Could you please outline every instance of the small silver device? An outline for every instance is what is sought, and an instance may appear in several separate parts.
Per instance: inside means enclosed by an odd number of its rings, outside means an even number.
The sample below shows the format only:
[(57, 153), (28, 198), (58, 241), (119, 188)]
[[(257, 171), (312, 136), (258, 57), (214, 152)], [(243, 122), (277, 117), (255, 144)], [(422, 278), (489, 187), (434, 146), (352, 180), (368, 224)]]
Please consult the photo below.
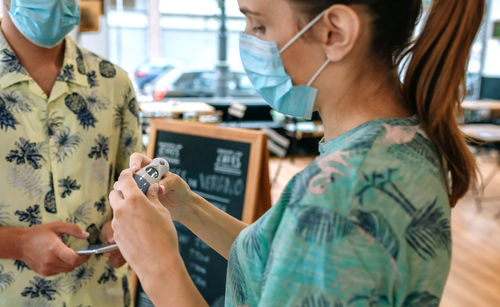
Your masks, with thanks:
[[(139, 170), (133, 177), (141, 191), (145, 194), (151, 185), (159, 182), (169, 171), (169, 166), (168, 162), (164, 159), (160, 158), (156, 158), (149, 164), (145, 167)], [(89, 246), (87, 249), (83, 250), (76, 251), (77, 254), (84, 255), (89, 255), (100, 254), (112, 251), (118, 248), (117, 244), (112, 244), (110, 245), (97, 245)]]
[(137, 184), (144, 194), (146, 194), (149, 187), (153, 184), (158, 183), (161, 179), (163, 177), (169, 172), (169, 166), (168, 162), (164, 159), (160, 158), (155, 158), (150, 164), (143, 168), (138, 171), (133, 177)]
[(82, 255), (94, 255), (101, 254), (112, 251), (118, 249), (118, 248), (117, 244), (113, 244), (109, 245), (93, 245), (88, 247), (87, 249), (83, 250), (76, 251), (77, 254)]

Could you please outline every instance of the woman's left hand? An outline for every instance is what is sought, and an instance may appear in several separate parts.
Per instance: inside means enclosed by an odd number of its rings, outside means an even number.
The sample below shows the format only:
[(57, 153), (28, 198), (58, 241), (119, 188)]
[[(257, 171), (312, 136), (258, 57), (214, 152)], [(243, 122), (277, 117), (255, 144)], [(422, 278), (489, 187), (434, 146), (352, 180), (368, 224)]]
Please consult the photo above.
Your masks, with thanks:
[(179, 250), (176, 230), (169, 212), (158, 200), (158, 184), (153, 185), (149, 188), (147, 198), (138, 187), (133, 178), (132, 170), (124, 170), (109, 196), (110, 203), (114, 213), (112, 224), (114, 232), (114, 238), (120, 249), (121, 253), (138, 275), (142, 283), (149, 279), (161, 278), (159, 274), (169, 270), (170, 263), (178, 263)]
[[(111, 221), (109, 221), (104, 224), (101, 231), (100, 237), (101, 241), (105, 244), (112, 244), (116, 243), (114, 239), (114, 232), (111, 226)], [(110, 265), (115, 268), (118, 268), (124, 265), (126, 262), (121, 253), (120, 250), (115, 250), (104, 254), (104, 256), (108, 257)]]

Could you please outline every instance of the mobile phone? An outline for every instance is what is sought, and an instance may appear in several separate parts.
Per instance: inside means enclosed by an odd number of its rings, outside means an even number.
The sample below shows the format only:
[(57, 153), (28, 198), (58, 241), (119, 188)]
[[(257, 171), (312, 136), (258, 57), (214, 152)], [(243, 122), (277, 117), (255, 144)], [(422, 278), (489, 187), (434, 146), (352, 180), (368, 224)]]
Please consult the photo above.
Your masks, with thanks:
[(118, 245), (116, 244), (113, 244), (109, 245), (92, 245), (87, 248), (88, 249), (80, 250), (76, 251), (77, 254), (82, 255), (94, 255), (101, 254), (112, 251), (118, 249)]
[(169, 171), (169, 166), (168, 162), (164, 159), (160, 158), (156, 158), (149, 164), (143, 168), (133, 175), (133, 177), (141, 191), (145, 194), (151, 185), (159, 182), (162, 177), (166, 175)]

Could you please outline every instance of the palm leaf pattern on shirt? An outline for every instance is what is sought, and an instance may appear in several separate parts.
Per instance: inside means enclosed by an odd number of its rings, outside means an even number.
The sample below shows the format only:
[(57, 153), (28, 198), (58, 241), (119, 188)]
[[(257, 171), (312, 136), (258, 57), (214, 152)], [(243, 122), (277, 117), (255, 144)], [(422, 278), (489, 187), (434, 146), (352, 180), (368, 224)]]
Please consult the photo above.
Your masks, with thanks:
[(324, 243), (325, 241), (329, 242), (334, 239), (341, 239), (351, 233), (355, 226), (355, 224), (346, 217), (336, 212), (333, 212), (327, 208), (315, 207), (305, 209), (299, 213), (296, 230), (296, 235), (308, 241), (311, 241), (320, 244)]
[(70, 157), (75, 151), (78, 147), (81, 140), (80, 136), (76, 135), (71, 135), (70, 129), (67, 127), (65, 127), (51, 137), (54, 145), (55, 156), (58, 163), (62, 163), (65, 159)]
[(20, 222), (26, 222), (30, 225), (28, 226), (30, 227), (41, 224), (40, 207), (39, 205), (34, 205), (29, 207), (25, 210), (24, 211), (18, 210), (15, 211), (15, 215), (17, 215)]
[[(124, 124), (124, 116), (127, 109), (127, 104), (125, 103), (121, 105), (117, 105), (114, 107), (113, 124), (115, 128), (120, 127)], [(125, 128), (127, 127), (122, 127)]]
[(4, 266), (0, 264), (0, 292), (1, 292), (8, 288), (14, 281), (13, 273), (11, 272), (5, 272), (4, 270)]
[(3, 100), (7, 109), (12, 112), (30, 112), (33, 110), (32, 109), (26, 98), (22, 96), (20, 92), (15, 90), (11, 91), (6, 91), (2, 92), (1, 97)]
[(263, 216), (256, 222), (248, 227), (248, 231), (247, 235), (243, 237), (242, 244), (243, 248), (245, 249), (247, 253), (255, 253), (260, 260), (263, 260), (264, 257), (263, 252), (263, 248), (261, 243), (262, 239), (262, 225), (267, 216)]
[(89, 234), (89, 238), (88, 236), (87, 241), (89, 244), (90, 245), (97, 245), (102, 243), (100, 237), (101, 230), (94, 224), (90, 224), (86, 229), (86, 230)]
[(85, 202), (79, 206), (72, 214), (70, 214), (66, 220), (66, 222), (76, 224), (80, 223), (85, 224), (90, 224), (91, 217), (92, 211), (88, 205), (87, 207), (87, 202)]
[(10, 150), (10, 153), (6, 157), (7, 162), (14, 162), (18, 165), (27, 163), (35, 169), (40, 169), (41, 167), (40, 161), (44, 159), (41, 153), (40, 153), (44, 144), (45, 143), (39, 143), (31, 142), (21, 137), (18, 142), (14, 143), (18, 149)]
[(102, 214), (105, 214), (106, 210), (106, 198), (103, 196), (100, 200), (94, 203), (94, 208), (95, 206), (96, 210)]
[(366, 198), (365, 195), (377, 191), (383, 193), (399, 205), (412, 219), (406, 231), (405, 236), (407, 242), (414, 251), (423, 259), (436, 256), (436, 249), (446, 250), (449, 254), (451, 250), (451, 238), (449, 221), (442, 209), (436, 207), (437, 199), (429, 205), (418, 210), (409, 199), (405, 196), (394, 182), (397, 171), (396, 169), (389, 169), (384, 173), (373, 172), (371, 175), (364, 174), (364, 184), (357, 194), (361, 205), (365, 203)]
[(408, 295), (405, 300), (403, 304), (403, 307), (438, 307), (440, 302), (439, 298), (425, 291), (426, 292), (415, 292)]
[(49, 301), (55, 300), (55, 295), (60, 295), (57, 285), (57, 281), (53, 280), (49, 280), (38, 276), (35, 276), (33, 280), (29, 281), (29, 286), (25, 287), (21, 294), (24, 297), (28, 297), (32, 299), (37, 298), (43, 298)]
[(75, 78), (74, 74), (75, 70), (74, 65), (70, 64), (66, 64), (62, 69), (60, 74), (57, 79), (59, 81), (67, 82), (75, 80)]
[(323, 293), (318, 293), (320, 294), (313, 294), (309, 296), (304, 299), (298, 304), (292, 305), (295, 307), (343, 307), (342, 301), (338, 300), (334, 300), (330, 299), (327, 295)]
[(348, 305), (361, 301), (366, 303), (366, 304), (362, 306), (376, 307), (385, 305), (389, 305), (389, 301), (386, 295), (382, 294), (379, 294), (377, 290), (373, 289), (374, 290), (371, 290), (369, 294), (358, 294), (349, 300)]
[(436, 200), (428, 206), (421, 209), (416, 212), (407, 228), (405, 236), (407, 241), (412, 248), (424, 259), (433, 258), (436, 254), (435, 250), (437, 249), (446, 250), (450, 255), (451, 251), (450, 241), (451, 243), (451, 233), (449, 221), (444, 215), (442, 211), (436, 208)]
[(61, 194), (61, 198), (66, 198), (66, 197), (71, 195), (73, 191), (80, 190), (81, 186), (78, 184), (76, 179), (71, 179), (69, 176), (67, 177), (59, 180), (59, 186), (63, 191)]
[[(127, 108), (136, 119), (139, 125), (140, 121), (139, 108), (132, 88), (128, 87), (123, 96), (123, 106), (127, 111)], [(125, 113), (122, 114), (125, 115)]]
[(13, 72), (21, 73), (26, 75), (26, 72), (21, 64), (18, 60), (14, 53), (8, 49), (3, 49), (0, 53), (0, 61), (2, 64), (3, 69), (2, 74), (3, 75)]
[(134, 131), (127, 131), (121, 136), (120, 141), (120, 155), (123, 157), (128, 157), (134, 152), (136, 147), (138, 143), (138, 139), (135, 134)]
[(15, 260), (14, 262), (14, 266), (16, 266), (16, 268), (19, 272), (23, 272), (25, 270), (23, 269), (31, 270), (24, 262), (19, 260)]
[(40, 175), (31, 167), (27, 165), (12, 165), (9, 169), (9, 183), (26, 195), (31, 198), (37, 198), (42, 197), (51, 189), (42, 180)]
[(76, 47), (76, 51), (77, 55), (76, 59), (77, 65), (77, 71), (82, 75), (86, 75), (86, 68), (84, 62), (83, 54), (80, 48)]
[(52, 112), (42, 119), (45, 123), (46, 121), (46, 126), (45, 131), (48, 136), (51, 137), (63, 126), (64, 117), (56, 115), (56, 112)]
[(109, 145), (109, 137), (106, 137), (100, 134), (98, 134), (98, 138), (94, 140), (96, 145), (92, 147), (90, 152), (87, 156), (92, 159), (92, 158), (97, 159), (103, 158), (108, 161)]
[(117, 277), (115, 273), (115, 269), (108, 263), (107, 262), (105, 272), (99, 277), (98, 282), (100, 284), (105, 284), (111, 281), (117, 281)]
[(18, 123), (11, 112), (8, 109), (6, 104), (4, 100), (0, 96), (0, 130), (4, 130), (7, 132), (9, 128), (16, 130), (16, 126)]
[(246, 293), (246, 284), (242, 269), (241, 269), (239, 260), (236, 248), (232, 248), (230, 254), (230, 259), (229, 266), (228, 271), (229, 269), (229, 274), (231, 290), (233, 296), (233, 300), (239, 305), (241, 306), (245, 305), (247, 300)]
[(92, 278), (94, 274), (95, 270), (93, 267), (92, 267), (87, 263), (84, 264), (78, 267), (70, 273), (69, 278), (67, 281), (67, 285), (69, 286), (69, 291), (74, 294), (75, 293), (88, 283)]
[(93, 88), (98, 86), (99, 84), (97, 78), (98, 77), (95, 71), (91, 71), (86, 74), (87, 78), (87, 81), (90, 88)]
[(353, 210), (351, 213), (356, 220), (356, 224), (362, 229), (376, 239), (376, 241), (383, 245), (390, 253), (396, 261), (398, 256), (400, 246), (398, 238), (396, 234), (393, 230), (390, 224), (381, 213), (376, 211), (366, 212), (359, 210)]
[(101, 96), (96, 92), (94, 91), (92, 92), (84, 95), (84, 97), (87, 102), (88, 107), (91, 112), (106, 110), (108, 108), (109, 102), (106, 97)]
[(125, 307), (129, 307), (131, 304), (131, 295), (128, 282), (127, 276), (123, 276), (122, 279), (123, 300), (123, 306)]

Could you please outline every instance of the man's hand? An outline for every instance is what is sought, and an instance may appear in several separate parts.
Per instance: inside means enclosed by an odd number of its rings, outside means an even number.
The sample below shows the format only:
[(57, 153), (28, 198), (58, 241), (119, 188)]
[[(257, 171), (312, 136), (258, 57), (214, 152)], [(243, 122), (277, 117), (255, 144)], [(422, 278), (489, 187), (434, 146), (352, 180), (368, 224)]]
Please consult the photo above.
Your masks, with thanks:
[[(126, 261), (119, 250), (115, 250), (104, 254), (105, 256), (109, 258), (109, 262), (114, 268), (118, 268), (122, 266), (126, 263)], [(101, 241), (106, 244), (115, 244), (114, 237), (114, 232), (111, 226), (111, 221), (110, 221), (106, 223), (105, 223), (102, 229), (101, 234)]]
[(20, 256), (21, 260), (31, 269), (42, 276), (51, 276), (63, 273), (70, 272), (87, 261), (89, 257), (76, 254), (76, 252), (65, 245), (61, 240), (61, 236), (65, 234), (70, 235), (78, 239), (87, 239), (89, 234), (84, 231), (74, 224), (60, 222), (52, 223), (24, 229), (21, 236)]

